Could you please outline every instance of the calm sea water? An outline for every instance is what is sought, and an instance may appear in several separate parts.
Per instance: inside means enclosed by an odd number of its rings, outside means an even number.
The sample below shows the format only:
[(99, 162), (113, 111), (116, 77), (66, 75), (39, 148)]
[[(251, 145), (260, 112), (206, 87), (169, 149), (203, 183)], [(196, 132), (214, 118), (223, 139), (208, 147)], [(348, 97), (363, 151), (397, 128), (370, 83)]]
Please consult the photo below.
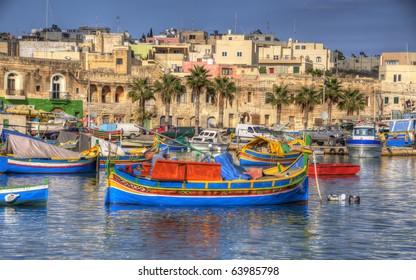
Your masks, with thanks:
[[(0, 208), (0, 251), (0, 259), (49, 260), (53, 259), (66, 260), (108, 259), (115, 260), (150, 260), (165, 259), (206, 260), (255, 259), (324, 260), (377, 259), (399, 260), (416, 259), (416, 185), (415, 181), (416, 157), (383, 157), (379, 159), (351, 159), (346, 156), (318, 156), (318, 162), (348, 162), (362, 165), (359, 175), (342, 178), (320, 178), (318, 182), (323, 200), (320, 204), (315, 179), (310, 177), (310, 194), (308, 203), (258, 207), (153, 207), (112, 205), (108, 207), (104, 205), (105, 184), (104, 171), (98, 179), (95, 174), (87, 175), (50, 175), (50, 191), (47, 205), (40, 207)], [(0, 179), (11, 184), (25, 184), (29, 182), (41, 182), (44, 175), (10, 175), (1, 175)], [(325, 198), (330, 194), (360, 195), (361, 204), (329, 202)]]

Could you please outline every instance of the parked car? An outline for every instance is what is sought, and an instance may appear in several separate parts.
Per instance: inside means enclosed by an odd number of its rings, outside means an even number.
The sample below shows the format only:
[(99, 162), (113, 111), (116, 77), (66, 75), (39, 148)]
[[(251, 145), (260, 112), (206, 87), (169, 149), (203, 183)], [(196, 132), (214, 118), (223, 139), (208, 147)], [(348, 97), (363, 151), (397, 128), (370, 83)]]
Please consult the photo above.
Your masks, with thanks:
[[(165, 125), (159, 125), (151, 129), (151, 131), (159, 133), (165, 132)], [(168, 128), (170, 129), (176, 127), (173, 125), (169, 125)], [(148, 133), (151, 135), (154, 133)]]
[(122, 131), (122, 136), (131, 139), (133, 139), (140, 136), (141, 134), (141, 129), (133, 123), (117, 123), (116, 125), (116, 129)]
[(237, 124), (235, 131), (236, 136), (238, 141), (251, 141), (254, 137), (258, 136), (262, 136), (273, 140), (277, 140), (276, 139), (271, 130), (262, 125), (248, 124)]
[[(195, 127), (193, 126), (185, 126), (183, 127), (176, 127), (172, 128), (167, 131), (160, 133), (163, 135), (170, 138), (176, 138), (180, 136), (187, 138), (193, 138), (191, 137), (195, 136)], [(204, 129), (201, 127), (198, 128), (198, 133), (196, 134), (198, 134)]]
[(320, 147), (326, 143), (330, 146), (334, 146), (337, 144), (345, 145), (346, 138), (346, 134), (342, 131), (340, 129), (337, 125), (324, 125), (322, 126), (318, 126), (311, 129), (306, 129), (299, 131), (299, 135), (303, 137), (309, 132), (311, 139), (311, 143), (317, 143)]

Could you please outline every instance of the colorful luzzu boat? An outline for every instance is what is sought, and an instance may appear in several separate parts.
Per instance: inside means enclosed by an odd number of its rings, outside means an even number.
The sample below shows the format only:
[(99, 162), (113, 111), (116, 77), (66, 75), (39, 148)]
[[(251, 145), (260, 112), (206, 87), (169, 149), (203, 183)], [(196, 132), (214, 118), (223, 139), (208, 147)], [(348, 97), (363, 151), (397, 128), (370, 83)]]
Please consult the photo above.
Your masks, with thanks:
[[(237, 156), (239, 160), (240, 165), (272, 166), (278, 163), (285, 166), (290, 164), (297, 159), (300, 153), (299, 151), (284, 151), (281, 144), (277, 141), (273, 141), (267, 138), (258, 136), (242, 147), (240, 151), (238, 151)], [(288, 147), (293, 147), (304, 144), (302, 140), (296, 140), (290, 143), (289, 143)]]
[(228, 152), (215, 157), (215, 162), (192, 162), (168, 160), (158, 160), (150, 174), (144, 173), (139, 174), (116, 167), (109, 162), (107, 169), (108, 174), (105, 204), (129, 204), (175, 206), (219, 206), (266, 205), (296, 202), (304, 202), (308, 200), (308, 156), (313, 151), (303, 148), (296, 159), (287, 167), (277, 166), (264, 170), (260, 176), (255, 177), (244, 172), (233, 164), (232, 157)]

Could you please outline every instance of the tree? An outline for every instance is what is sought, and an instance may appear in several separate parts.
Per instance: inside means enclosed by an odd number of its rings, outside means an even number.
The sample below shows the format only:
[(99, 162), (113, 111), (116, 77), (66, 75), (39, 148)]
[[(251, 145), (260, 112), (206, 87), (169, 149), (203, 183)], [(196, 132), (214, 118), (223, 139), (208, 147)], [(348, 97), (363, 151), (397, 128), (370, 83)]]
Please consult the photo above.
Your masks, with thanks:
[(219, 114), (219, 120), (218, 124), (219, 128), (223, 128), (224, 126), (223, 122), (224, 108), (224, 102), (225, 100), (229, 100), (234, 98), (234, 93), (236, 93), (236, 85), (234, 81), (227, 77), (216, 77), (214, 80), (213, 87), (218, 96)]
[(139, 78), (131, 85), (130, 86), (131, 90), (128, 93), (128, 97), (131, 98), (133, 103), (137, 101), (139, 101), (139, 107), (137, 111), (139, 112), (139, 116), (138, 118), (141, 126), (143, 127), (144, 125), (144, 120), (149, 117), (145, 110), (145, 102), (152, 99), (155, 100), (155, 98), (153, 88), (150, 82), (150, 79), (146, 77), (147, 78), (141, 79), (143, 78)]
[(337, 103), (342, 92), (341, 87), (342, 89), (341, 80), (340, 82), (337, 78), (331, 77), (327, 77), (325, 81), (324, 80), (325, 86), (325, 103), (328, 99), (329, 100), (328, 105), (328, 124), (331, 124), (332, 120), (332, 106)]
[(192, 93), (195, 94), (195, 133), (198, 134), (200, 107), (200, 96), (204, 89), (208, 89), (212, 83), (208, 78), (212, 75), (209, 75), (207, 70), (202, 66), (194, 66), (194, 69), (190, 70), (191, 74), (186, 76), (186, 84), (192, 89)]
[(160, 79), (155, 81), (154, 86), (154, 91), (160, 94), (163, 103), (165, 107), (165, 128), (167, 129), (169, 126), (170, 104), (171, 104), (172, 97), (184, 94), (184, 88), (180, 79), (170, 74), (164, 74)]
[(297, 105), (301, 106), (301, 109), (304, 114), (304, 128), (306, 129), (308, 125), (308, 116), (309, 112), (312, 112), (315, 106), (315, 105), (320, 104), (321, 100), (321, 97), (318, 91), (313, 86), (309, 87), (303, 86), (302, 87), (299, 92), (295, 97), (294, 100)]
[(357, 89), (351, 90), (353, 89), (347, 88), (349, 89), (344, 90), (342, 95), (341, 95), (338, 103), (338, 107), (340, 110), (347, 111), (347, 115), (353, 115), (355, 111), (356, 111), (358, 116), (361, 109), (363, 111), (366, 105), (366, 100), (364, 94), (360, 93), (361, 92)]
[(273, 91), (271, 92), (266, 92), (266, 101), (265, 99), (266, 104), (271, 104), (271, 105), (276, 107), (276, 123), (279, 124), (281, 123), (281, 119), (282, 105), (288, 105), (291, 103), (291, 99), (289, 95), (289, 91), (287, 89), (287, 85), (283, 86), (284, 85), (277, 86), (279, 85), (273, 85)]

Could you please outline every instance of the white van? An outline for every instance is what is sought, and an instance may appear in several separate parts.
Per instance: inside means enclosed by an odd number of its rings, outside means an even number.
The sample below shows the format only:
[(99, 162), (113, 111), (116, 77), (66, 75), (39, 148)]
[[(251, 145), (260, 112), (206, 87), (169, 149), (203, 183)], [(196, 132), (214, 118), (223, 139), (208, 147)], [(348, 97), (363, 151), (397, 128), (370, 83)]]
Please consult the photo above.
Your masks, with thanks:
[(261, 136), (266, 137), (270, 139), (275, 139), (275, 137), (273, 136), (271, 131), (264, 126), (260, 125), (248, 124), (237, 124), (235, 133), (238, 141), (249, 141), (253, 139), (253, 138), (257, 136)]
[(133, 139), (141, 135), (141, 129), (138, 127), (133, 123), (117, 123), (116, 125), (116, 129), (118, 130), (122, 130), (123, 132), (122, 136), (125, 137), (129, 137), (127, 138)]

